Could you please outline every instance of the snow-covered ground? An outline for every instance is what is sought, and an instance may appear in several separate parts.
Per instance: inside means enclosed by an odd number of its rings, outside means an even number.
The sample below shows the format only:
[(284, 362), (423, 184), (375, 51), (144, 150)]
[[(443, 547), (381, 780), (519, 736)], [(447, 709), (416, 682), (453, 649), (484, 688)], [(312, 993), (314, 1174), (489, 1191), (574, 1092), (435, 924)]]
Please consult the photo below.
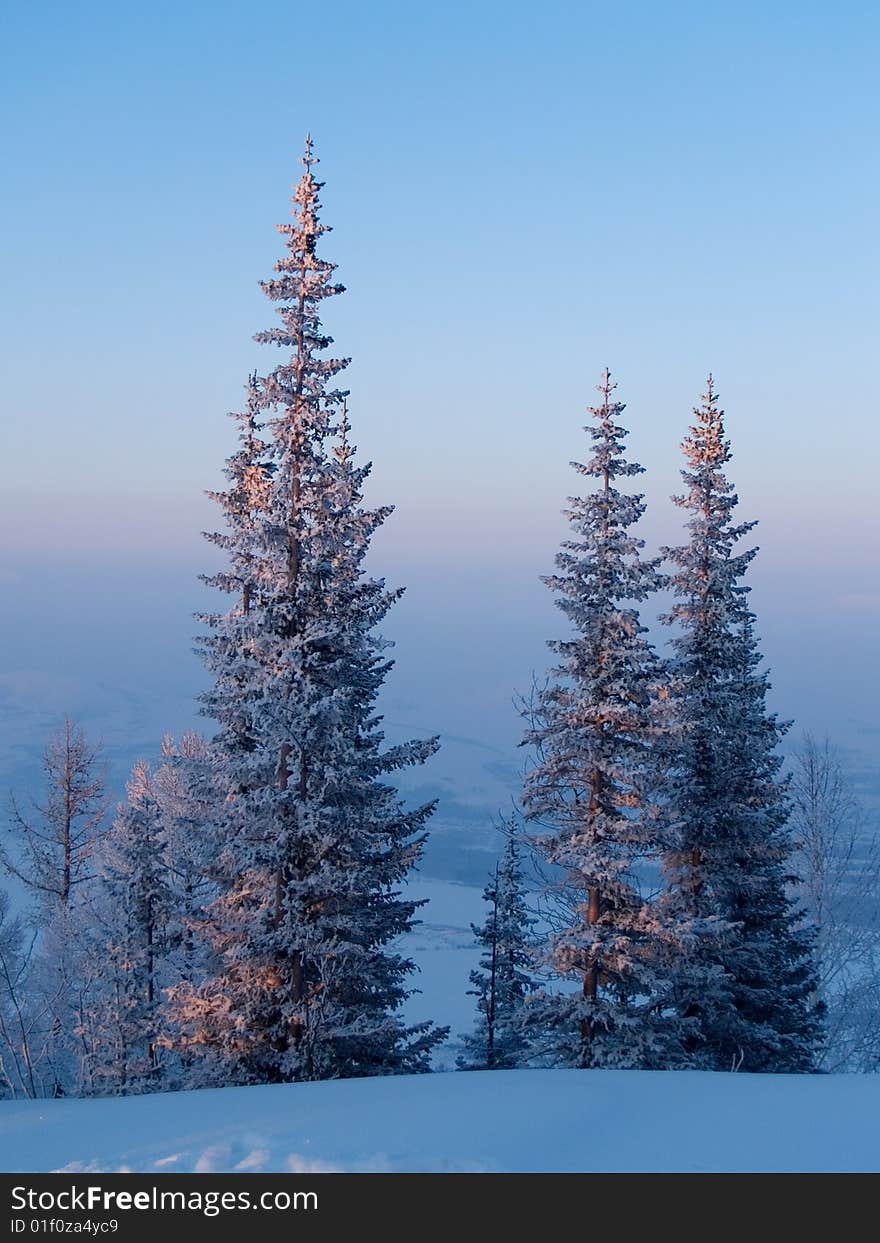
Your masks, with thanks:
[(880, 1076), (751, 1076), (726, 1073), (559, 1071), (472, 1072), (219, 1090), (119, 1099), (0, 1103), (0, 1167), (5, 1171), (197, 1172), (222, 1171), (559, 1171), (878, 1171), (880, 1161)]
[[(490, 1074), (466, 1073), (190, 1093), (123, 1100), (0, 1102), (0, 1170), (273, 1171), (295, 1170), (703, 1171), (855, 1171), (880, 1169), (880, 1076), (796, 1077), (605, 1072), (527, 1071)], [(456, 764), (469, 773), (468, 783), (409, 791), (412, 796), (439, 796), (450, 817), (437, 817), (435, 849), (411, 884), (412, 897), (428, 899), (419, 924), (402, 942), (420, 970), (412, 982), (420, 991), (407, 1002), (407, 1018), (451, 1025), (452, 1036), (435, 1057), (439, 1069), (454, 1067), (460, 1033), (472, 1025), (475, 1000), (467, 995), (469, 973), (479, 957), (469, 925), (485, 918), (480, 890), (493, 862), (492, 812), (502, 804), (494, 758), (461, 742)], [(154, 723), (139, 720), (139, 732), (127, 718), (104, 740), (117, 743), (118, 770), (124, 772), (122, 739), (147, 735)], [(0, 678), (0, 735), (12, 728), (11, 683)], [(38, 770), (37, 736), (19, 757), (23, 774)], [(30, 699), (34, 688), (30, 681), (16, 690)], [(105, 716), (103, 704), (95, 704), (95, 718)]]
[[(0, 1168), (4, 1171), (314, 1171), (875, 1171), (880, 1169), (880, 1076), (757, 1076), (690, 1073), (521, 1071), (486, 1073), (439, 1073), (434, 1075), (208, 1091), (111, 1100), (0, 1102)], [(436, 1058), (440, 1067), (454, 1066), (458, 1034), (473, 1022), (473, 998), (467, 996), (467, 977), (478, 956), (469, 925), (483, 918), (479, 889), (420, 877), (412, 883), (413, 897), (430, 899), (421, 913), (423, 921), (403, 942), (421, 968), (415, 982), (422, 991), (407, 1002), (409, 1019), (431, 1018), (452, 1025), (453, 1036)]]
[[(244, 1088), (105, 1100), (0, 1102), (0, 1170), (7, 1171), (370, 1171), (880, 1171), (880, 1076), (759, 1076), (691, 1073), (519, 1071), (487, 1073), (465, 1072), (273, 1087)], [(420, 877), (411, 884), (413, 897), (429, 899), (420, 924), (403, 942), (420, 967), (415, 982), (422, 991), (406, 1004), (409, 1019), (431, 1018), (452, 1026), (452, 1037), (436, 1057), (439, 1068), (454, 1066), (458, 1035), (473, 1022), (473, 998), (467, 996), (468, 975), (478, 956), (469, 925), (483, 918), (479, 889)]]

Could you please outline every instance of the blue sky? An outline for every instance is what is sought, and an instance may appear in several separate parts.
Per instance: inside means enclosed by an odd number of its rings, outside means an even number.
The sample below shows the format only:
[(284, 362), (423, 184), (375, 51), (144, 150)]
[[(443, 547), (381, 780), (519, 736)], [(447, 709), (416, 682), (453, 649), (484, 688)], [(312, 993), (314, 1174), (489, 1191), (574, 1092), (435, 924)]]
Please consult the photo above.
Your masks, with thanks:
[(182, 697), (199, 678), (186, 641), (205, 557), (197, 532), (211, 520), (201, 492), (217, 482), (247, 371), (273, 361), (250, 337), (272, 319), (256, 282), (270, 272), (305, 131), (312, 130), (322, 161), (327, 247), (349, 292), (327, 308), (327, 328), (354, 361), (349, 373), (357, 441), (375, 463), (374, 499), (399, 504), (374, 561), (411, 590), (393, 625), (401, 641), (398, 694), (427, 725), (508, 740), (515, 732), (508, 699), (545, 660), (540, 641), (559, 626), (535, 576), (548, 568), (560, 530), (558, 511), (574, 480), (566, 463), (583, 452), (582, 413), (604, 364), (618, 375), (651, 505), (644, 531), (651, 545), (676, 539), (678, 516), (669, 502), (689, 412), (711, 367), (727, 410), (744, 517), (761, 518), (754, 596), (782, 710), (876, 756), (878, 561), (876, 477), (880, 436), (873, 370), (878, 314), (877, 7), (866, 3), (369, 4), (45, 4), (7, 8), (2, 29), (3, 338), (0, 581), (5, 669), (104, 674), (149, 700), (153, 657)]

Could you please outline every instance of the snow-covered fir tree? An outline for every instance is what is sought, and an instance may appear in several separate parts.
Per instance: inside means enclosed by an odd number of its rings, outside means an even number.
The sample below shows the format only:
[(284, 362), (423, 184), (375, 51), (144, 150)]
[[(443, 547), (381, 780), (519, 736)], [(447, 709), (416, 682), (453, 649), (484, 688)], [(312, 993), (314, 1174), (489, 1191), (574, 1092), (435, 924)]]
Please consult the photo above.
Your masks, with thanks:
[(521, 854), (515, 824), (507, 820), (502, 826), (505, 840), (503, 852), (483, 893), (487, 909), (486, 918), (482, 926), (472, 925), (472, 930), (482, 951), (478, 968), (470, 973), (471, 992), (477, 999), (477, 1022), (475, 1030), (463, 1039), (465, 1054), (458, 1064), (467, 1069), (505, 1069), (525, 1065), (530, 1054), (523, 1009), (525, 999), (535, 988), (532, 930), (536, 921), (529, 910), (522, 871)]
[(347, 361), (324, 356), (331, 342), (320, 322), (321, 303), (343, 290), (333, 279), (334, 265), (318, 257), (318, 243), (328, 228), (319, 221), (319, 190), (311, 142), (307, 140), (303, 175), (294, 192), (294, 222), (279, 227), (288, 248), (263, 292), (278, 305), (281, 324), (256, 337), (289, 353), (266, 377), (251, 380), (238, 453), (227, 464), (228, 490), (215, 496), (226, 516), (226, 531), (214, 540), (227, 551), (228, 567), (210, 581), (235, 598), (229, 611), (211, 616), (204, 652), (214, 682), (203, 706), (220, 728), (210, 747), (213, 767), (222, 795), (214, 820), (216, 898), (208, 908), (205, 930), (212, 962), (208, 978), (198, 985), (182, 984), (172, 992), (180, 1044), (190, 1054), (201, 1051), (207, 1076), (223, 1081), (270, 1082), (427, 1069), (430, 1050), (443, 1034), (428, 1023), (408, 1028), (399, 1015), (412, 965), (391, 944), (412, 925), (416, 904), (403, 898), (398, 889), (418, 856), (432, 805), (406, 809), (387, 779), (393, 771), (425, 760), (436, 748), (435, 740), (385, 747), (375, 701), (390, 665), (375, 629), (397, 596), (362, 570), (372, 534), (390, 511), (363, 509), (359, 492), (368, 468), (354, 467), (342, 392), (332, 383)]
[(150, 770), (144, 761), (136, 763), (127, 787), (127, 800), (119, 808), (103, 847), (103, 890), (96, 914), (94, 947), (101, 957), (101, 993), (96, 1012), (90, 1016), (89, 1035), (93, 1051), (92, 1081), (97, 1092), (127, 1094), (154, 1090), (160, 1086), (161, 1066), (160, 1044), (163, 1033), (163, 990), (170, 982), (167, 964), (168, 936), (175, 904), (162, 813), (152, 788)]
[(152, 770), (145, 761), (137, 761), (127, 785), (127, 800), (120, 805), (99, 854), (100, 880), (88, 909), (85, 944), (96, 965), (94, 1001), (79, 1032), (90, 1070), (86, 1091), (102, 1094), (127, 1094), (186, 1086), (192, 1059), (180, 1055), (170, 1036), (167, 989), (199, 983), (207, 971), (207, 950), (199, 934), (204, 922), (204, 909), (214, 892), (211, 882), (213, 836), (205, 830), (217, 806), (208, 746), (200, 736), (190, 731), (177, 742), (169, 735), (162, 739), (161, 761)]
[(551, 902), (556, 918), (544, 965), (560, 979), (560, 989), (529, 1004), (535, 1026), (544, 1026), (544, 1045), (551, 1060), (586, 1067), (641, 1067), (667, 1064), (674, 1034), (668, 1021), (669, 974), (661, 964), (665, 932), (643, 891), (637, 869), (657, 848), (652, 791), (652, 749), (658, 730), (656, 705), (661, 671), (635, 606), (661, 587), (658, 561), (643, 558), (643, 542), (632, 530), (645, 511), (642, 495), (622, 491), (617, 483), (642, 473), (642, 467), (625, 459), (625, 430), (619, 420), (624, 407), (611, 396), (615, 387), (606, 369), (600, 386), (601, 404), (590, 410), (592, 453), (586, 464), (572, 463), (578, 474), (597, 485), (587, 495), (570, 498), (567, 513), (572, 533), (556, 558), (557, 573), (545, 580), (573, 631), (571, 637), (549, 643), (560, 661), (530, 707), (530, 725), (524, 741), (537, 749), (536, 760), (525, 781), (523, 803), (527, 818), (546, 829), (535, 841), (556, 876)]
[(166, 935), (166, 952), (171, 975), (176, 982), (195, 983), (204, 976), (206, 968), (206, 948), (199, 934), (206, 907), (215, 894), (211, 876), (214, 865), (213, 850), (216, 843), (210, 828), (218, 797), (211, 752), (204, 738), (196, 732), (188, 731), (177, 741), (168, 734), (162, 740), (161, 759), (150, 777), (150, 787), (158, 808), (168, 872), (166, 881), (171, 897)]
[(787, 828), (789, 805), (777, 746), (787, 726), (767, 709), (768, 680), (755, 637), (755, 620), (742, 579), (757, 549), (737, 550), (754, 523), (735, 520), (737, 497), (724, 472), (731, 455), (712, 377), (685, 442), (684, 494), (674, 499), (687, 515), (688, 543), (665, 551), (673, 566), (674, 605), (665, 620), (675, 626), (670, 690), (675, 726), (665, 786), (666, 847), (664, 865), (667, 889), (663, 904), (670, 918), (713, 918), (727, 931), (700, 938), (690, 951), (690, 965), (724, 973), (712, 990), (701, 986), (698, 975), (679, 981), (678, 1008), (692, 1028), (687, 1047), (696, 1064), (720, 1070), (795, 1071), (811, 1069), (818, 1020), (810, 1001), (815, 987), (810, 938), (789, 895), (792, 845)]

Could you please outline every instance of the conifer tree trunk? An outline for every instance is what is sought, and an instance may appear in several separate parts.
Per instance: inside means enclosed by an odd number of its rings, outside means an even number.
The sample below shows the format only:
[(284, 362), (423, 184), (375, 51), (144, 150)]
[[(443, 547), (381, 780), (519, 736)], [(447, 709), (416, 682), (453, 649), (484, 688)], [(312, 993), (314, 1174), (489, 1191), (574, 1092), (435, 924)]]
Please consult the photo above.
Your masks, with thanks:
[(487, 1013), (487, 1067), (493, 1070), (495, 1066), (495, 1022), (497, 991), (498, 931), (498, 868), (496, 864), (495, 877), (495, 895), (492, 906), (489, 985)]

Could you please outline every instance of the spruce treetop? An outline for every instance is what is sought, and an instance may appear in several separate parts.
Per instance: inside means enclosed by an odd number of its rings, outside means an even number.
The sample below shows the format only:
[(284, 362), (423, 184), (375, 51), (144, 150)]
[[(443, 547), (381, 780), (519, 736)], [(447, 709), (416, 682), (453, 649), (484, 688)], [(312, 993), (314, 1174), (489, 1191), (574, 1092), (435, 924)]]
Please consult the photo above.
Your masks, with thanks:
[[(645, 514), (644, 494), (623, 492), (614, 485), (616, 480), (640, 475), (644, 469), (639, 463), (626, 460), (624, 443), (629, 431), (618, 422), (626, 404), (611, 399), (616, 386), (607, 367), (597, 388), (603, 401), (588, 411), (595, 421), (584, 428), (592, 440), (592, 454), (586, 464), (574, 461), (570, 464), (582, 476), (599, 480), (602, 487), (583, 497), (569, 497), (565, 513), (575, 537), (565, 541), (556, 559), (558, 574), (544, 578), (545, 583), (559, 594), (558, 604), (577, 628), (591, 630), (598, 624), (603, 626), (607, 612), (616, 610), (625, 602), (642, 600), (660, 587), (659, 559), (647, 560), (641, 556), (645, 541), (629, 531)], [(554, 645), (554, 650), (564, 650), (565, 645)]]
[(694, 422), (681, 445), (687, 465), (681, 472), (686, 491), (673, 497), (674, 504), (691, 513), (686, 524), (690, 537), (688, 544), (678, 548), (664, 548), (663, 553), (678, 569), (670, 578), (678, 593), (690, 599), (690, 603), (677, 603), (664, 621), (681, 620), (690, 615), (698, 597), (702, 609), (724, 613), (729, 607), (744, 608), (743, 597), (750, 591), (749, 587), (738, 582), (757, 553), (756, 547), (734, 555), (736, 544), (757, 525), (756, 521), (735, 523), (732, 516), (739, 502), (738, 495), (723, 471), (731, 459), (730, 443), (726, 436), (723, 412), (711, 373), (700, 406), (694, 408)]
[(319, 257), (317, 251), (319, 239), (331, 229), (320, 221), (320, 192), (324, 183), (317, 180), (312, 170), (319, 161), (314, 152), (311, 137), (307, 136), (302, 161), (305, 171), (294, 188), (292, 221), (275, 226), (284, 239), (287, 253), (273, 264), (278, 277), (260, 283), (267, 298), (276, 303), (281, 325), (256, 334), (254, 339), (259, 343), (273, 344), (294, 351), (289, 361), (276, 367), (262, 383), (265, 404), (285, 408), (282, 422), (294, 423), (287, 429), (299, 437), (312, 433), (322, 437), (328, 433), (327, 414), (347, 395), (343, 390), (327, 391), (326, 383), (348, 365), (348, 358), (318, 358), (334, 341), (323, 329), (319, 312), (321, 301), (345, 291), (344, 286), (332, 279), (337, 265)]

